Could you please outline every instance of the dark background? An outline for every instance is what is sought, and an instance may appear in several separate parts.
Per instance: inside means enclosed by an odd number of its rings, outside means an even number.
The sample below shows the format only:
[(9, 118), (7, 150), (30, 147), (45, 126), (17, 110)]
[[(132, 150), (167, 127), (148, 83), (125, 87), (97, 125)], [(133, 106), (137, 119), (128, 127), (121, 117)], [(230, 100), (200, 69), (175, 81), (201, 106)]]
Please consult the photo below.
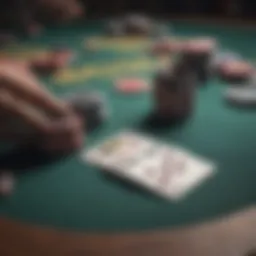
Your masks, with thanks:
[(252, 0), (150, 0), (146, 1), (136, 0), (109, 0), (105, 2), (102, 0), (82, 0), (86, 3), (87, 9), (87, 14), (89, 17), (110, 15), (129, 12), (131, 11), (140, 12), (144, 12), (149, 13), (155, 15), (162, 15), (166, 16), (171, 15), (195, 15), (206, 16), (231, 17), (240, 17), (248, 19), (256, 18), (256, 8), (254, 8), (255, 4)]
[[(88, 18), (100, 18), (131, 13), (131, 12), (144, 13), (154, 16), (166, 18), (171, 18), (177, 16), (197, 16), (209, 18), (210, 17), (233, 18), (240, 18), (244, 20), (249, 19), (256, 19), (256, 8), (254, 8), (255, 2), (252, 0), (146, 0), (92, 0), (79, 0), (84, 4), (86, 16)], [(35, 21), (41, 24), (52, 23), (59, 19), (60, 15), (56, 14), (50, 17), (48, 12), (44, 13), (41, 8), (37, 8), (37, 3), (45, 0), (0, 0), (0, 33), (4, 31), (8, 32), (13, 30), (26, 33), (28, 27)], [(53, 3), (57, 1), (64, 4), (67, 0), (52, 0), (52, 2), (48, 0), (49, 3)]]

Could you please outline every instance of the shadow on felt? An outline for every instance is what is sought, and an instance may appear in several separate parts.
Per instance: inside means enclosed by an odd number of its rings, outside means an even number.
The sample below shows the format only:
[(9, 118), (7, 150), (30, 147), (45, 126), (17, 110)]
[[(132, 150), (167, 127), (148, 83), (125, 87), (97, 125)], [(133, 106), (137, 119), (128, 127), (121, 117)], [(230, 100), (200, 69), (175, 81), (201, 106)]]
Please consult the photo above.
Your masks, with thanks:
[(63, 160), (68, 156), (66, 155), (54, 155), (46, 153), (46, 152), (35, 147), (29, 146), (24, 146), (7, 153), (4, 153), (0, 154), (0, 170), (10, 170), (16, 173), (21, 173), (31, 171), (35, 168), (50, 165), (59, 161)]
[(141, 195), (146, 198), (150, 199), (159, 200), (164, 200), (164, 199), (157, 195), (152, 192), (152, 193), (148, 190), (140, 185), (135, 183), (131, 181), (129, 181), (124, 178), (119, 177), (107, 171), (104, 171), (103, 169), (101, 176), (102, 174), (103, 179), (110, 183), (114, 184), (117, 186), (127, 190), (132, 193), (140, 194)]
[(156, 114), (152, 113), (151, 113), (147, 115), (141, 120), (138, 123), (134, 124), (134, 128), (139, 131), (148, 133), (159, 134), (159, 135), (163, 133), (163, 134), (167, 131), (180, 129), (184, 125), (190, 120), (186, 118), (174, 118), (171, 120), (165, 120), (161, 118), (159, 118)]

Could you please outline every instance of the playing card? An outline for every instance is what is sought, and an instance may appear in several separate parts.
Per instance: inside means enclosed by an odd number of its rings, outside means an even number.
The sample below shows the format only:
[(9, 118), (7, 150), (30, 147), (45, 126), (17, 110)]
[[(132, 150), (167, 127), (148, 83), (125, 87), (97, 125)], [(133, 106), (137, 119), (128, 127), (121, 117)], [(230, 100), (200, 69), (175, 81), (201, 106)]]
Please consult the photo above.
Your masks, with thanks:
[(152, 191), (168, 199), (173, 200), (181, 199), (207, 178), (211, 176), (214, 172), (214, 165), (211, 163), (186, 151), (184, 151), (176, 147), (161, 147), (158, 153), (149, 159), (145, 159), (142, 161), (130, 171), (130, 178), (138, 182)]
[(211, 162), (182, 149), (177, 148), (171, 152), (166, 151), (163, 156), (161, 164), (162, 168), (161, 175), (159, 179), (160, 188), (162, 192), (172, 199), (176, 200), (182, 198), (214, 173), (215, 167)]
[(195, 155), (174, 145), (170, 146), (132, 132), (124, 132), (112, 137), (93, 149), (83, 153), (82, 158), (91, 163), (101, 167), (105, 170), (119, 177), (132, 182), (149, 190), (154, 193), (171, 200), (176, 200), (181, 199), (206, 179), (214, 174), (215, 166), (209, 161)]
[(123, 132), (108, 139), (88, 152), (85, 152), (85, 154), (82, 154), (82, 158), (88, 161), (94, 164), (103, 165), (109, 164), (108, 165), (120, 162), (134, 158), (142, 153), (147, 144), (145, 139), (141, 139), (135, 134), (128, 132)]

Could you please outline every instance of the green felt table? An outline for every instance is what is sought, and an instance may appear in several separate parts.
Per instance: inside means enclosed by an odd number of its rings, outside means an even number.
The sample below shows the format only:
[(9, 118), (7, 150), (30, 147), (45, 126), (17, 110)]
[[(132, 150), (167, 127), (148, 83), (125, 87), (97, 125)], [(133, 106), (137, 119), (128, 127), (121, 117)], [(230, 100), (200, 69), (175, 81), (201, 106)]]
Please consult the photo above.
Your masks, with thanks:
[[(6, 217), (26, 223), (70, 230), (93, 231), (131, 231), (168, 228), (168, 229), (210, 221), (253, 205), (256, 199), (255, 188), (256, 174), (255, 170), (256, 164), (255, 156), (256, 144), (256, 112), (232, 108), (225, 103), (223, 95), (228, 85), (216, 79), (211, 80), (206, 86), (198, 89), (195, 110), (191, 120), (178, 129), (167, 127), (163, 130), (150, 131), (143, 128), (143, 122), (153, 107), (151, 92), (135, 95), (122, 95), (113, 88), (113, 77), (101, 75), (86, 80), (80, 79), (62, 84), (54, 78), (42, 79), (51, 91), (61, 97), (70, 92), (81, 92), (85, 90), (96, 90), (102, 92), (107, 100), (110, 115), (106, 123), (94, 132), (85, 136), (84, 149), (88, 149), (100, 141), (117, 132), (128, 129), (139, 130), (169, 144), (175, 143), (207, 158), (217, 163), (217, 172), (215, 176), (196, 189), (183, 200), (176, 202), (169, 202), (142, 191), (113, 179), (108, 179), (97, 169), (81, 161), (80, 153), (55, 162), (33, 168), (18, 174), (17, 186), (13, 195), (0, 201), (0, 215)], [(85, 65), (106, 66), (126, 60), (145, 58), (145, 49), (140, 49), (129, 52), (110, 50), (89, 51), (84, 48), (83, 39), (102, 34), (102, 22), (89, 22), (70, 27), (52, 28), (46, 31), (42, 37), (24, 42), (25, 47), (50, 46), (65, 45), (76, 51), (76, 55), (71, 65), (75, 70)], [(247, 58), (252, 61), (256, 60), (255, 44), (256, 30), (222, 26), (218, 25), (192, 24), (184, 22), (174, 22), (172, 28), (176, 34), (185, 37), (205, 35), (216, 37), (219, 41), (222, 49), (237, 51)], [(140, 72), (125, 70), (125, 76), (135, 74), (149, 80), (154, 74), (154, 70), (144, 70)], [(119, 77), (124, 74), (120, 71)]]

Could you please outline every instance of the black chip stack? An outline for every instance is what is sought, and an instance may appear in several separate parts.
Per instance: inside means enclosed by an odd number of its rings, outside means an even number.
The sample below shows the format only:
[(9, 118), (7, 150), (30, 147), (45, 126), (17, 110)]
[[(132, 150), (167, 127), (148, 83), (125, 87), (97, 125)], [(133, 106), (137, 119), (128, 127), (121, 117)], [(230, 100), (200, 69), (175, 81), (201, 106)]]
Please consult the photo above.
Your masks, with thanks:
[(180, 53), (180, 58), (194, 69), (197, 75), (198, 80), (200, 83), (200, 85), (205, 85), (213, 73), (212, 66), (212, 62), (214, 55), (214, 51), (204, 52), (196, 52), (184, 51)]
[(156, 76), (155, 81), (154, 91), (155, 107), (155, 115), (159, 121), (168, 122), (183, 120), (187, 118), (192, 114), (194, 106), (194, 100), (195, 90), (197, 82), (196, 74), (189, 64), (183, 60), (185, 59), (179, 58), (174, 64), (171, 68), (164, 70), (159, 71)]
[(107, 117), (107, 111), (105, 101), (103, 96), (99, 95), (101, 94), (85, 92), (87, 93), (77, 94), (71, 95), (71, 96), (67, 98), (67, 100), (71, 105), (76, 112), (83, 117), (84, 117), (85, 125), (87, 131), (91, 131), (98, 127)]

